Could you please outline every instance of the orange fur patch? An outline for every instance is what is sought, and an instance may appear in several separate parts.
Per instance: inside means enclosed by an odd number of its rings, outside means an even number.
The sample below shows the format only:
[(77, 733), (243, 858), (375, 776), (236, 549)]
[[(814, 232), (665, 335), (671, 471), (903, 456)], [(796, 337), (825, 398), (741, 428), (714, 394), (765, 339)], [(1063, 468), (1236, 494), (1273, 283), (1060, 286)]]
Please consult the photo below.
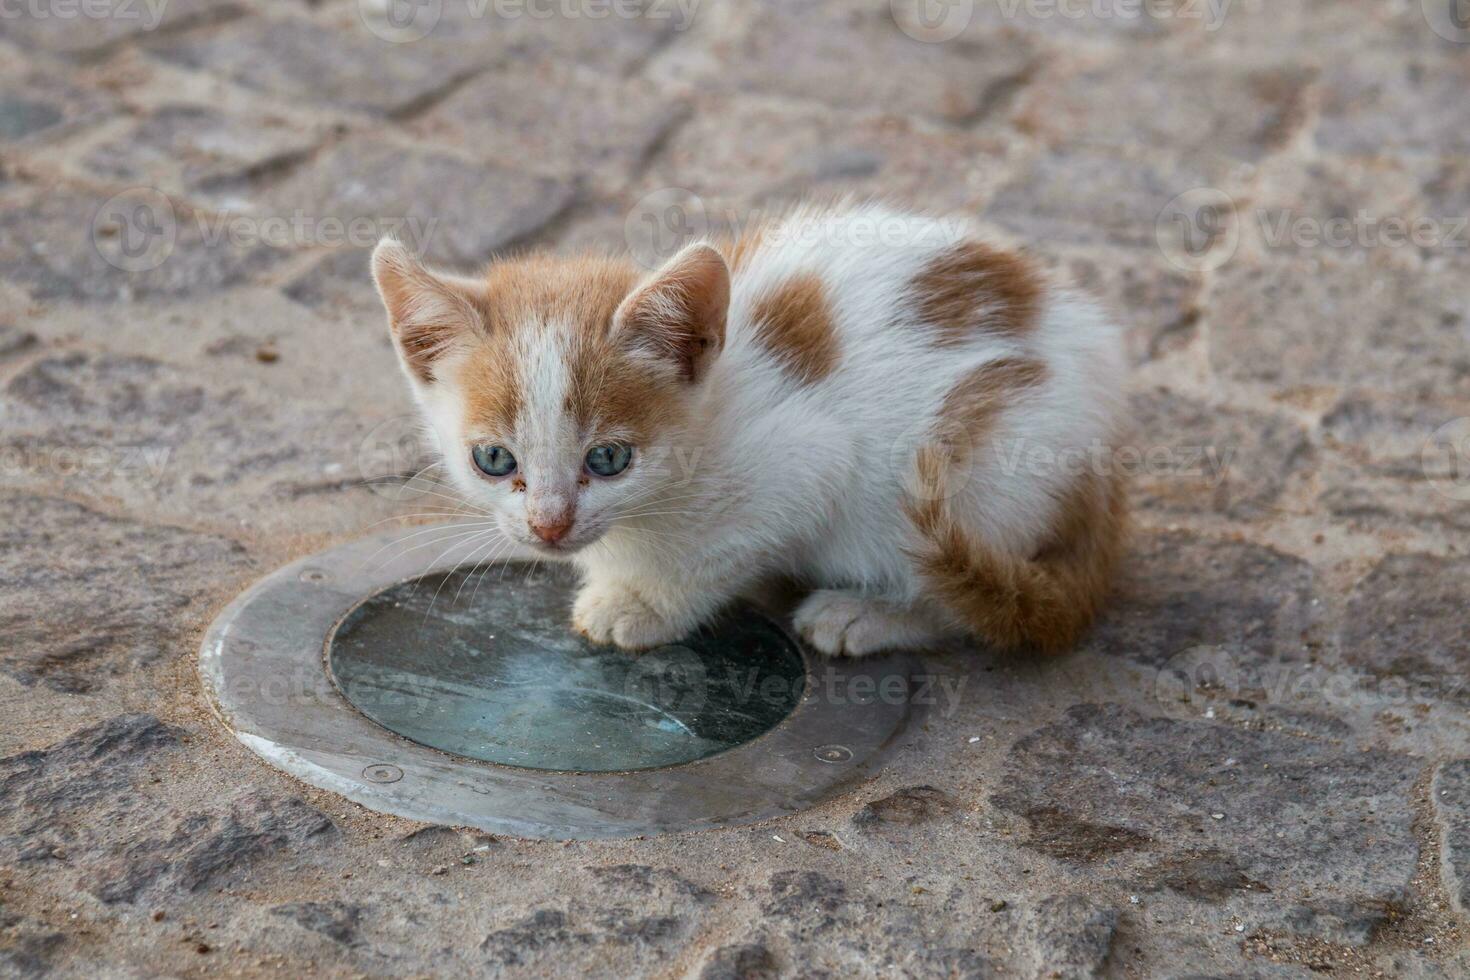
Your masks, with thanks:
[(822, 280), (814, 274), (803, 274), (790, 279), (765, 296), (756, 304), (753, 316), (757, 340), (774, 355), (804, 384), (815, 384), (831, 374), (839, 358), (838, 343)]
[(1014, 404), (1020, 394), (1043, 383), (1049, 372), (1044, 362), (1030, 358), (1007, 357), (981, 365), (956, 382), (943, 401), (937, 415), (933, 445), (944, 453), (951, 465), (960, 465), (967, 461), (971, 452), (990, 434), (1004, 410)]
[(441, 331), (404, 324), (397, 332), (397, 338), (409, 366), (420, 379), (426, 383), (433, 382), (435, 378), (433, 363), (443, 352), (443, 340)]
[(580, 427), (590, 433), (618, 429), (634, 445), (645, 447), (656, 441), (658, 431), (680, 420), (681, 401), (677, 382), (671, 381), (668, 375), (655, 372), (644, 362), (635, 361), (605, 339), (587, 343), (574, 352), (571, 362), (572, 385), (571, 410)]
[(390, 327), (406, 365), (422, 381), (429, 384), (435, 380), (435, 362), (457, 346), (475, 329), (480, 317), (476, 302), (479, 297), (479, 284), (473, 281), (438, 275), (424, 268), (401, 244), (386, 241), (373, 254), (373, 275), (388, 314)]
[(581, 334), (596, 337), (609, 332), (613, 313), (641, 278), (638, 268), (626, 260), (597, 256), (559, 257), (545, 253), (496, 261), (486, 273), (486, 327), (491, 337), (557, 322), (568, 322)]
[(477, 431), (508, 434), (513, 431), (522, 401), (522, 393), (516, 371), (516, 353), (507, 338), (487, 339), (474, 348), (460, 370), (459, 379), (465, 406), (464, 416), (470, 426)]
[(487, 431), (508, 432), (514, 428), (524, 398), (518, 371), (525, 333), (569, 327), (566, 353), (571, 383), (566, 407), (584, 431), (592, 433), (616, 430), (636, 445), (650, 445), (661, 428), (677, 420), (682, 403), (667, 371), (662, 373), (643, 359), (632, 357), (613, 329), (614, 313), (641, 281), (643, 273), (629, 261), (593, 256), (567, 257), (541, 254), (497, 261), (487, 272), (481, 310), (484, 328), (459, 371), (470, 423)]
[(979, 242), (967, 241), (952, 246), (912, 279), (910, 290), (920, 317), (935, 330), (936, 343), (943, 347), (964, 344), (977, 329), (1000, 334), (1018, 335), (1029, 331), (1035, 323), (1041, 299), (1041, 279), (1030, 263), (1019, 255), (1001, 251)]
[(904, 509), (924, 541), (911, 557), (932, 594), (975, 634), (1004, 650), (1027, 646), (1049, 653), (1071, 648), (1100, 611), (1127, 540), (1126, 484), (1116, 467), (1109, 474), (1084, 473), (1059, 505), (1053, 531), (1033, 558), (1005, 554), (988, 546), (957, 521), (942, 493), (945, 465), (942, 454), (928, 447), (920, 452), (917, 464), (919, 482), (924, 492), (905, 501)]
[[(523, 398), (516, 372), (522, 358), (520, 349), (524, 334), (569, 325), (573, 335), (573, 410), (579, 418), (590, 419), (598, 414), (597, 395), (608, 391), (607, 375), (618, 373), (612, 363), (615, 353), (610, 335), (613, 312), (639, 280), (639, 270), (629, 262), (596, 256), (561, 257), (539, 254), (496, 261), (485, 274), (483, 295), (477, 304), (483, 326), (459, 373), (466, 401), (466, 416), (472, 424), (490, 431), (507, 432), (513, 429)], [(580, 379), (576, 369), (581, 362), (602, 360), (596, 375), (601, 383), (592, 385), (584, 372)]]
[(740, 272), (748, 266), (751, 259), (759, 250), (764, 241), (768, 226), (765, 221), (750, 221), (732, 238), (722, 239), (714, 244), (724, 257), (732, 273)]
[(917, 493), (904, 500), (904, 510), (924, 542), (910, 557), (932, 594), (964, 624), (987, 641), (1005, 650), (1027, 645), (1046, 652), (1070, 648), (1101, 608), (1126, 539), (1126, 488), (1116, 466), (1110, 474), (1083, 472), (1058, 504), (1052, 530), (1035, 556), (1009, 555), (990, 546), (962, 524), (950, 507), (953, 468), (966, 462), (972, 450), (994, 430), (1002, 413), (1025, 391), (1044, 383), (1048, 373), (1045, 364), (1028, 358), (1006, 358), (980, 366), (954, 385), (941, 405), (932, 441), (921, 449), (916, 458)]
[(729, 270), (726, 261), (713, 247), (702, 243), (688, 247), (675, 256), (647, 283), (642, 286), (620, 306), (615, 318), (621, 339), (641, 344), (677, 366), (687, 381), (696, 381), (724, 343), (730, 288)]

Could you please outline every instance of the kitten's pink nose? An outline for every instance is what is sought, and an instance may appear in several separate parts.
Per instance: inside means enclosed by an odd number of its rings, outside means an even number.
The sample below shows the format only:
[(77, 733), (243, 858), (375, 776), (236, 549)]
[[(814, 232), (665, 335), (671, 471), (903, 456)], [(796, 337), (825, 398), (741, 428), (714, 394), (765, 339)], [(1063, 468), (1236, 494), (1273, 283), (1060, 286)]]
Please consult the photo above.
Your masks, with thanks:
[(558, 518), (554, 522), (542, 523), (531, 522), (530, 527), (535, 536), (549, 544), (554, 544), (560, 541), (572, 527), (573, 521), (570, 515)]

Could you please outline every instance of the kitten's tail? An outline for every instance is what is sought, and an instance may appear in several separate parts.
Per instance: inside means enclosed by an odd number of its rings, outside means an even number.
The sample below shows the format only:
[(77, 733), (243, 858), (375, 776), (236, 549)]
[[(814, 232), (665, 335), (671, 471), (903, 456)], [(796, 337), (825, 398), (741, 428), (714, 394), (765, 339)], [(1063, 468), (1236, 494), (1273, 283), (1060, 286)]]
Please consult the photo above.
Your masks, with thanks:
[(1027, 646), (1051, 653), (1071, 647), (1099, 611), (1126, 539), (1127, 511), (1124, 482), (1116, 475), (1084, 474), (1062, 506), (1056, 527), (1047, 545), (1032, 559), (1010, 556), (989, 547), (955, 518), (944, 487), (948, 460), (943, 450), (927, 446), (917, 454), (918, 492), (904, 500), (905, 511), (919, 533), (921, 543), (911, 556), (934, 597), (967, 627), (994, 645), (1007, 650)]

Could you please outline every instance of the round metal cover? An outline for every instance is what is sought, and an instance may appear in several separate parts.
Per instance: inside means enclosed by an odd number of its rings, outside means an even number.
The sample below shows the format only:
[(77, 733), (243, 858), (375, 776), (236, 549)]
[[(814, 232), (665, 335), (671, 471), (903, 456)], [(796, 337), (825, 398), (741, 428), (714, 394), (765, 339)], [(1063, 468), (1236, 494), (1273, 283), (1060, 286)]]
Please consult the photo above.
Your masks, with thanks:
[(465, 571), (466, 553), (446, 553), (427, 565), (408, 552), (383, 560), (403, 534), (399, 530), (352, 543), (292, 564), (256, 584), (223, 612), (204, 638), (200, 670), (220, 716), (242, 742), (278, 768), (372, 808), (410, 818), (520, 836), (565, 839), (629, 836), (747, 823), (803, 809), (865, 777), (907, 720), (914, 661), (906, 655), (836, 662), (815, 657), (759, 611), (743, 606), (681, 643), (636, 655), (588, 644), (567, 626), (575, 583), (568, 569), (512, 562)]
[[(612, 772), (654, 768), (699, 760), (750, 741), (780, 723), (798, 705), (805, 686), (805, 664), (798, 647), (773, 623), (761, 615), (735, 615), (676, 644), (637, 654), (597, 646), (568, 630), (564, 569), (523, 564), (425, 577), (388, 588), (358, 606), (340, 623), (328, 645), (328, 666), (339, 689), (356, 708), (386, 728), (421, 744), (487, 762), (552, 771)], [(480, 587), (492, 575), (495, 586), (481, 594)]]

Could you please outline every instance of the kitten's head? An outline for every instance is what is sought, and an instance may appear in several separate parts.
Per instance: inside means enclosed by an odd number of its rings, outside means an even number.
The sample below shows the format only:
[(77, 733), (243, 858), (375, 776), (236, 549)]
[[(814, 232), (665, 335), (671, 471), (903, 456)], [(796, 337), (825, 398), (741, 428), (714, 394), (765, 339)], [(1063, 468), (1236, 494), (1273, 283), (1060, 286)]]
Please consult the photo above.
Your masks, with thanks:
[(399, 243), (385, 239), (373, 253), (373, 274), (387, 311), (400, 360), (437, 439), (449, 477), (472, 502), (495, 514), (502, 530), (516, 540), (552, 554), (568, 554), (598, 539), (620, 517), (636, 516), (659, 480), (667, 478), (666, 459), (680, 436), (691, 399), (723, 342), (730, 283), (724, 258), (708, 245), (690, 245), (651, 277), (620, 259), (536, 256), (496, 262), (482, 278), (455, 277), (426, 269)]

